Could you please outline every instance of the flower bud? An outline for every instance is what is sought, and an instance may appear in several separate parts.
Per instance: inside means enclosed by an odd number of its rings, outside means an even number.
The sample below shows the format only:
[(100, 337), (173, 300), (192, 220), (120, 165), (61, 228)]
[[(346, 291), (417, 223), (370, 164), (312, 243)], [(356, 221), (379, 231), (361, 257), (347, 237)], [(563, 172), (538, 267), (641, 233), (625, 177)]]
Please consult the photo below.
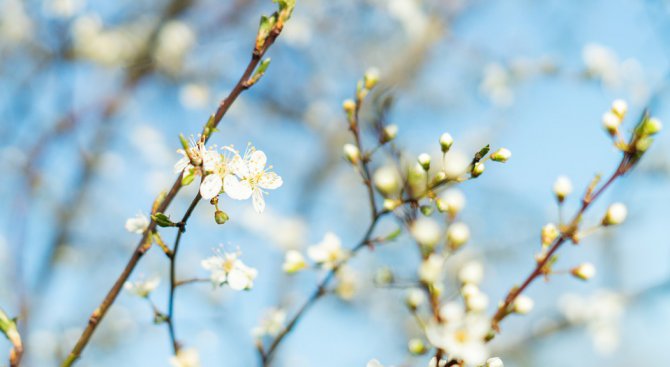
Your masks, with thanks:
[(215, 213), (215, 220), (217, 224), (222, 224), (226, 223), (229, 219), (229, 216), (224, 212), (220, 210), (217, 210)]
[(571, 274), (576, 277), (582, 280), (586, 281), (594, 277), (596, 273), (596, 269), (594, 265), (590, 263), (583, 263), (578, 266), (571, 269)]
[(348, 114), (353, 114), (355, 111), (356, 107), (356, 103), (351, 99), (346, 99), (343, 103), (343, 105), (342, 106), (344, 111)]
[(627, 209), (625, 205), (621, 203), (614, 203), (608, 208), (606, 213), (601, 222), (603, 226), (617, 225), (623, 223), (627, 216)]
[(484, 367), (504, 367), (503, 361), (499, 358), (498, 357), (495, 357), (487, 359), (486, 363)]
[(410, 309), (415, 310), (423, 304), (426, 300), (425, 294), (423, 290), (418, 288), (411, 288), (407, 293), (405, 301), (407, 305)]
[(425, 344), (421, 339), (417, 338), (413, 338), (409, 340), (408, 344), (408, 348), (409, 352), (413, 355), (420, 355), (425, 354), (428, 350)]
[(472, 169), (471, 173), (472, 177), (478, 177), (484, 172), (485, 168), (485, 167), (484, 163), (480, 162), (477, 162)]
[(546, 247), (553, 243), (560, 234), (558, 229), (553, 223), (549, 223), (542, 227), (541, 234), (541, 242), (543, 247)]
[(559, 203), (562, 203), (568, 195), (570, 195), (573, 189), (572, 184), (570, 180), (567, 176), (559, 176), (554, 183), (553, 187), (553, 191)]
[(374, 68), (369, 68), (364, 75), (364, 83), (365, 89), (370, 89), (374, 88), (377, 84), (379, 80), (380, 74), (378, 69)]
[(468, 310), (473, 312), (480, 313), (486, 311), (489, 303), (489, 299), (487, 295), (480, 291), (472, 294), (465, 298), (466, 306)]
[(401, 184), (399, 175), (395, 167), (389, 166), (385, 166), (376, 170), (373, 176), (373, 181), (375, 186), (382, 194), (386, 196), (391, 195), (397, 193), (400, 189)]
[(444, 153), (448, 152), (454, 141), (452, 137), (449, 133), (443, 133), (440, 137), (439, 141), (441, 148), (442, 152)]
[(469, 239), (470, 233), (468, 226), (464, 223), (460, 222), (457, 222), (450, 225), (447, 230), (447, 238), (450, 250), (456, 250), (463, 246)]
[(360, 151), (355, 145), (351, 144), (345, 144), (343, 147), (344, 156), (349, 162), (353, 164), (357, 164), (360, 160)]
[(627, 112), (628, 108), (627, 102), (621, 99), (617, 99), (612, 103), (611, 108), (611, 112), (615, 114), (620, 120), (623, 120)]
[(518, 295), (514, 301), (513, 306), (513, 312), (524, 315), (532, 311), (534, 305), (534, 301), (530, 298), (524, 295)]
[(435, 247), (440, 240), (441, 234), (441, 229), (438, 223), (434, 220), (426, 217), (422, 217), (417, 220), (413, 223), (410, 231), (415, 240), (422, 246), (431, 249)]
[(418, 162), (425, 171), (428, 171), (430, 167), (431, 158), (429, 154), (425, 153), (423, 153), (419, 155), (417, 160)]
[(390, 124), (390, 125), (385, 126), (382, 132), (382, 137), (381, 141), (382, 143), (386, 143), (396, 138), (398, 131), (398, 126), (394, 124)]
[(621, 125), (622, 121), (620, 117), (614, 113), (610, 111), (603, 113), (602, 120), (603, 126), (610, 135), (615, 135), (618, 130), (619, 126)]
[(388, 211), (392, 211), (396, 209), (397, 207), (401, 205), (401, 201), (397, 199), (386, 198), (383, 202), (383, 206), (384, 210)]
[(419, 271), (418, 271), (420, 280), (427, 284), (434, 284), (438, 283), (441, 279), (444, 272), (445, 259), (442, 255), (433, 253), (420, 264)]
[(153, 213), (152, 218), (157, 225), (161, 227), (172, 227), (176, 226), (176, 223), (172, 222), (168, 216), (164, 214), (159, 212), (159, 213), (154, 214)]
[(510, 151), (508, 149), (504, 148), (500, 148), (495, 152), (490, 155), (490, 158), (494, 161), (503, 163), (507, 161), (511, 156), (512, 155)]
[(644, 136), (648, 136), (656, 134), (662, 130), (662, 124), (660, 120), (654, 117), (652, 117), (645, 120), (641, 127), (641, 134)]
[(648, 136), (643, 136), (637, 140), (635, 144), (635, 150), (639, 153), (643, 153), (647, 151), (653, 142), (653, 138), (651, 138)]
[(390, 268), (386, 267), (381, 267), (383, 268), (378, 269), (376, 273), (375, 274), (375, 283), (378, 285), (386, 285), (393, 284), (395, 280), (395, 277), (393, 272)]

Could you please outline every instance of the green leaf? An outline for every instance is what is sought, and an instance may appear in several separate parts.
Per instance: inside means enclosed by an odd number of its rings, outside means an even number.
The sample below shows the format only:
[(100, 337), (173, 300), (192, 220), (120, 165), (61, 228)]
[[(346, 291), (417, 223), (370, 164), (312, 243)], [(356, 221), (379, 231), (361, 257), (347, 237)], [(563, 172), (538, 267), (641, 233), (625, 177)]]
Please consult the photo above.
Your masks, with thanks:
[(166, 215), (162, 213), (157, 213), (153, 215), (152, 214), (152, 218), (157, 225), (161, 227), (172, 227), (177, 226), (177, 224), (171, 221), (169, 217), (169, 216)]

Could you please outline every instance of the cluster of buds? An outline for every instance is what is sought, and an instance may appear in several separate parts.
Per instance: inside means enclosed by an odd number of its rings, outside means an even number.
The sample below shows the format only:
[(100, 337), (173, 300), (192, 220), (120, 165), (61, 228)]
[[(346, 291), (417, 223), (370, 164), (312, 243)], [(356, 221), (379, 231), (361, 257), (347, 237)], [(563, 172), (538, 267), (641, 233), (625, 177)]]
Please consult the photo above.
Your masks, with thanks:
[(662, 124), (660, 120), (654, 117), (650, 116), (645, 112), (641, 120), (635, 128), (631, 140), (627, 143), (621, 138), (620, 127), (625, 117), (628, 110), (627, 102), (618, 99), (613, 102), (609, 111), (605, 112), (602, 118), (604, 128), (615, 141), (615, 146), (619, 149), (627, 153), (632, 154), (635, 158), (639, 158), (650, 147), (653, 140), (652, 136), (660, 132), (662, 128)]
[(622, 123), (624, 119), (628, 109), (628, 105), (624, 100), (618, 99), (612, 103), (610, 110), (603, 114), (602, 119), (603, 126), (608, 133), (613, 137), (617, 136), (619, 133), (619, 128)]

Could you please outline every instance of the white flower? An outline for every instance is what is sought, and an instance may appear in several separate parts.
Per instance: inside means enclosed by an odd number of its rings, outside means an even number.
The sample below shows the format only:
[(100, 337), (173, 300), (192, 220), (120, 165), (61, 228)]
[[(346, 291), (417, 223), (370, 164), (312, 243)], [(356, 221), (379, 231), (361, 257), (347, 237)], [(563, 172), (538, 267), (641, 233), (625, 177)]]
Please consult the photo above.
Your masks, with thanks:
[(356, 294), (359, 287), (358, 284), (358, 277), (357, 273), (353, 271), (353, 269), (347, 266), (342, 266), (336, 271), (337, 284), (335, 288), (336, 294), (342, 299), (346, 301), (352, 300)]
[(201, 262), (202, 267), (211, 272), (210, 278), (213, 284), (219, 286), (227, 283), (233, 290), (247, 290), (253, 288), (253, 282), (257, 275), (257, 270), (253, 268), (246, 266), (242, 261), (238, 259), (240, 252), (228, 253), (218, 254), (209, 258), (205, 259)]
[(423, 153), (418, 156), (417, 160), (424, 170), (428, 170), (430, 167), (431, 158), (429, 154), (425, 153)]
[(477, 285), (481, 283), (484, 273), (484, 268), (480, 261), (468, 261), (459, 271), (458, 276), (459, 280), (463, 283), (469, 284), (473, 284)]
[(603, 114), (602, 119), (603, 126), (606, 130), (612, 134), (615, 134), (622, 122), (621, 118), (617, 115), (611, 111), (608, 111)]
[(513, 303), (513, 312), (524, 315), (532, 311), (534, 305), (534, 301), (530, 297), (523, 295), (518, 295)]
[(355, 164), (360, 160), (360, 151), (355, 145), (351, 144), (345, 144), (343, 147), (343, 152), (345, 157), (350, 163)]
[(134, 233), (141, 234), (145, 232), (149, 225), (149, 219), (145, 215), (140, 213), (134, 217), (126, 219), (125, 228), (128, 232)]
[(454, 140), (452, 136), (448, 133), (444, 132), (446, 133), (441, 134), (439, 141), (441, 148), (442, 152), (444, 152), (448, 151), (453, 144)]
[(310, 258), (325, 269), (331, 269), (348, 257), (348, 253), (342, 249), (339, 237), (331, 232), (327, 232), (321, 242), (307, 249), (307, 253)]
[(559, 176), (556, 180), (553, 186), (553, 191), (559, 201), (561, 202), (573, 191), (571, 180), (566, 176)]
[(259, 213), (263, 212), (265, 208), (265, 202), (263, 197), (264, 189), (278, 189), (283, 183), (282, 178), (274, 172), (269, 171), (270, 167), (266, 168), (267, 157), (263, 152), (252, 147), (245, 152), (244, 157), (242, 157), (238, 154), (235, 155), (229, 164), (231, 170), (234, 175), (226, 175), (223, 181), (224, 189), (225, 193), (234, 200), (245, 200), (252, 196), (254, 209)]
[[(200, 194), (204, 199), (209, 200), (219, 195), (228, 176), (232, 177), (231, 166), (231, 159), (229, 156), (214, 152), (214, 154), (206, 154), (204, 158), (202, 168), (205, 172), (205, 176), (200, 186)], [(223, 147), (224, 151), (236, 155), (239, 154), (231, 147)]]
[(405, 301), (408, 307), (412, 309), (416, 309), (426, 301), (426, 297), (425, 293), (422, 289), (418, 288), (412, 288), (407, 291), (406, 299)]
[(287, 317), (285, 310), (273, 308), (267, 311), (264, 316), (261, 320), (259, 326), (253, 329), (252, 334), (254, 336), (257, 338), (267, 335), (273, 337), (278, 335), (282, 330)]
[(372, 359), (374, 360), (370, 360), (366, 365), (366, 367), (385, 367), (376, 359)]
[(419, 277), (422, 281), (428, 284), (436, 283), (440, 281), (444, 271), (445, 258), (439, 254), (431, 254), (428, 258), (423, 261), (420, 266), (418, 271)]
[(170, 357), (170, 365), (174, 367), (200, 367), (200, 361), (199, 354), (197, 350), (193, 348), (182, 348), (177, 352), (176, 356)]
[(625, 205), (621, 203), (615, 203), (611, 205), (607, 210), (606, 214), (602, 220), (602, 224), (605, 226), (613, 225), (617, 225), (623, 223), (627, 216), (627, 209)]
[(560, 234), (559, 229), (553, 223), (549, 223), (542, 227), (541, 234), (541, 241), (543, 246), (549, 246)]
[(499, 358), (497, 357), (492, 357), (494, 358), (489, 358), (486, 362), (485, 367), (504, 367), (503, 361)]
[(146, 298), (150, 293), (156, 289), (160, 282), (160, 278), (156, 276), (145, 280), (140, 280), (133, 282), (129, 281), (125, 282), (124, 287), (126, 290), (140, 297)]
[[(447, 320), (445, 324), (432, 324), (427, 327), (426, 332), (427, 337), (431, 344), (448, 352), (450, 357), (462, 360), (466, 366), (479, 366), (485, 363), (489, 355), (488, 349), (486, 345), (485, 339), (490, 330), (490, 320), (482, 314), (476, 313), (465, 313), (461, 306), (460, 312), (452, 312), (453, 316)], [(460, 305), (455, 304), (451, 307), (455, 308)]]
[(611, 109), (611, 111), (617, 115), (620, 119), (624, 118), (628, 110), (628, 105), (626, 101), (621, 99), (617, 99), (612, 102)]
[(295, 250), (290, 250), (286, 252), (283, 267), (284, 272), (291, 274), (299, 271), (307, 267), (307, 264), (303, 255), (299, 251)]
[(439, 225), (435, 220), (425, 217), (421, 217), (412, 224), (410, 232), (414, 238), (419, 244), (428, 248), (434, 248), (440, 240), (442, 230)]

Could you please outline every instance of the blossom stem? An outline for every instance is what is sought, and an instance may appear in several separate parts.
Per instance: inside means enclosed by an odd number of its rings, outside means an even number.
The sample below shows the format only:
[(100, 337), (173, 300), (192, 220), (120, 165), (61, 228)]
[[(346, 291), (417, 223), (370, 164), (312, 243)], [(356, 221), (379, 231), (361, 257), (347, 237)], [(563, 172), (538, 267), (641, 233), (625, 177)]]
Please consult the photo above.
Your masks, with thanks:
[(534, 269), (526, 278), (520, 286), (512, 288), (499, 308), (492, 318), (492, 327), (495, 331), (499, 331), (499, 323), (510, 314), (512, 305), (519, 295), (526, 290), (533, 281), (545, 274), (547, 265), (549, 264), (554, 255), (565, 242), (572, 239), (576, 233), (580, 222), (583, 215), (591, 205), (611, 184), (630, 170), (634, 165), (629, 156), (629, 153), (625, 153), (620, 163), (607, 181), (603, 184), (593, 193), (590, 187), (584, 195), (580, 209), (576, 213), (568, 226), (554, 242), (544, 257), (539, 261)]

